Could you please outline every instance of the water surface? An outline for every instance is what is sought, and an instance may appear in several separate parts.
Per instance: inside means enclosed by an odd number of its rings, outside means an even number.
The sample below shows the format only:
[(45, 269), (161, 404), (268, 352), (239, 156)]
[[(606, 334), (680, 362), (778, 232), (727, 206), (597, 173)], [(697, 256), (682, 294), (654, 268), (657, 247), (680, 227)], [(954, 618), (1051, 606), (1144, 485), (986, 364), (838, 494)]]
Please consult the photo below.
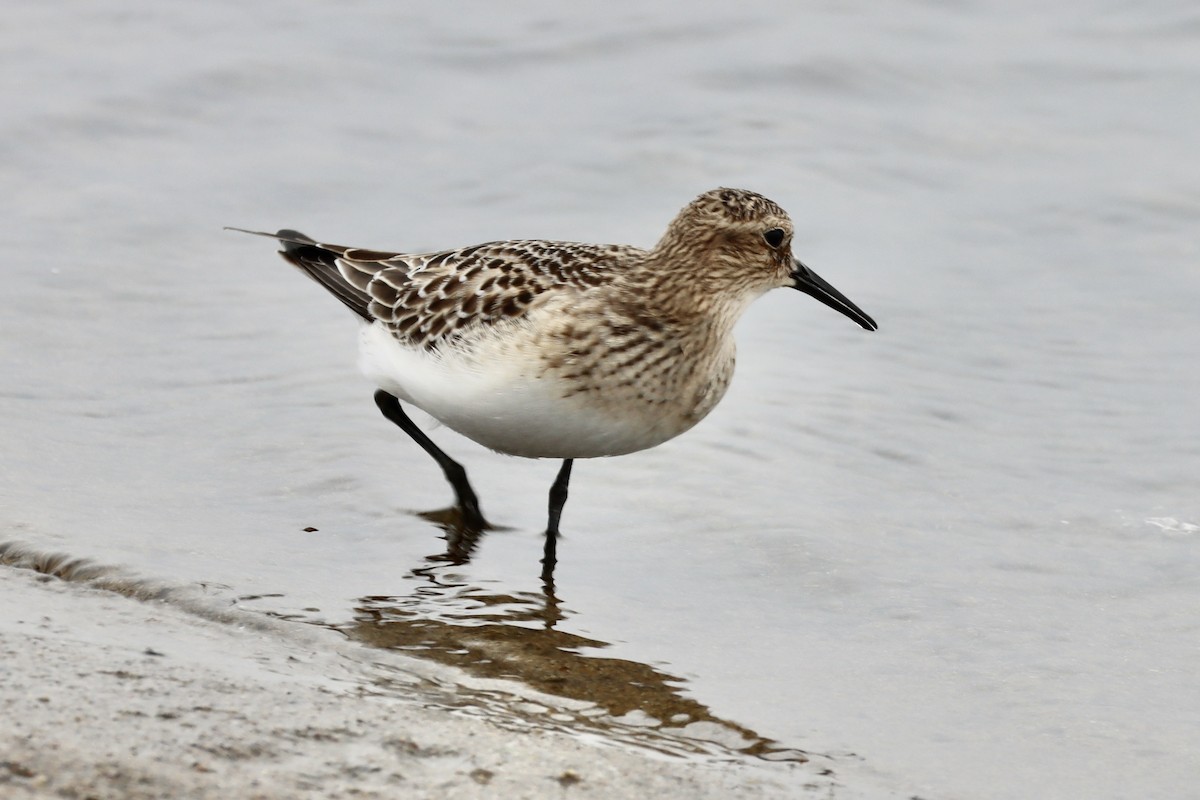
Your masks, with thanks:
[[(409, 646), (368, 637), (414, 625), (538, 631), (539, 647), (641, 666), (640, 683), (667, 682), (673, 702), (781, 748), (856, 756), (907, 797), (982, 797), (1175, 797), (1200, 774), (1194, 667), (1198, 653), (1200, 306), (1200, 166), (1193, 133), (1200, 127), (1200, 14), (1189, 3), (1095, 3), (904, 3), (880, 12), (868, 4), (648, 4), (591, 12), (532, 0), (496, 17), (465, 2), (416, 11), (368, 1), (342, 7), (215, 3), (198, 6), (43, 4), (10, 9), (0, 43), (7, 312), (0, 318), (3, 536), (169, 579), (224, 586), (247, 607), (335, 627), (382, 646)], [(509, 528), (487, 536), (468, 565), (438, 565), (439, 530), (413, 513), (443, 506), (450, 497), (434, 464), (380, 417), (354, 367), (354, 320), (274, 256), (268, 244), (219, 229), (295, 227), (331, 241), (415, 250), (529, 236), (652, 244), (679, 206), (717, 184), (755, 188), (792, 212), (799, 256), (881, 322), (873, 335), (795, 292), (762, 299), (739, 327), (739, 373), (725, 402), (693, 432), (646, 454), (576, 464), (550, 620), (537, 572), (546, 493), (558, 465), (491, 455), (443, 428), (432, 435), (469, 468), (488, 515)], [(430, 575), (455, 588), (430, 594)], [(628, 672), (593, 680), (629, 684)]]

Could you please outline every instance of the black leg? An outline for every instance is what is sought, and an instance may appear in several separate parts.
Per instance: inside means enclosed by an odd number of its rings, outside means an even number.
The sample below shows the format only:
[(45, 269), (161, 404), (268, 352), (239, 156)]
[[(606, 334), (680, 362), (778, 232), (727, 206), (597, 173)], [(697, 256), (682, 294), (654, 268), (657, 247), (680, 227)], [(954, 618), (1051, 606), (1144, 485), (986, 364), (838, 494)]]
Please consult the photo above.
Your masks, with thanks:
[(458, 508), (462, 514), (466, 525), (470, 528), (480, 531), (489, 527), (481, 512), (476, 494), (470, 485), (464, 468), (438, 448), (411, 420), (403, 410), (397, 398), (384, 390), (377, 390), (374, 396), (375, 402), (385, 417), (402, 429), (408, 435), (437, 462), (454, 491)]
[(556, 561), (556, 547), (562, 510), (568, 497), (568, 487), (573, 463), (573, 459), (565, 459), (549, 494), (549, 515), (544, 550), (542, 578), (547, 581), (552, 581), (554, 568)]

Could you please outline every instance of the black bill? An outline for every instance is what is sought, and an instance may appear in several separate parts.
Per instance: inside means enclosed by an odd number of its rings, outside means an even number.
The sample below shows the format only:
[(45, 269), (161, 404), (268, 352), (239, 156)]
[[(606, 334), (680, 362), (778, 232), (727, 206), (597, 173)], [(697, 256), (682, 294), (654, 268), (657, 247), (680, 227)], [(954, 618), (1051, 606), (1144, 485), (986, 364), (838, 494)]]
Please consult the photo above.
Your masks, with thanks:
[(876, 331), (878, 327), (873, 319), (826, 281), (799, 261), (795, 259), (795, 268), (791, 275), (794, 288), (813, 297), (822, 303), (840, 312), (853, 320), (866, 330)]

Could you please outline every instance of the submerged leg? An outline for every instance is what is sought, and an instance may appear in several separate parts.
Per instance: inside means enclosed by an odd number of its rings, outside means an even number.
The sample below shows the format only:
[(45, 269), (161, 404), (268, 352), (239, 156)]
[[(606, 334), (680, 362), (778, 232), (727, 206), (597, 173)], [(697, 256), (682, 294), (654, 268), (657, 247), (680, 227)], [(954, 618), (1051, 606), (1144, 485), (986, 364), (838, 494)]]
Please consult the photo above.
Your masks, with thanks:
[(545, 536), (542, 577), (546, 580), (551, 580), (556, 562), (556, 549), (561, 513), (568, 496), (568, 487), (573, 463), (573, 459), (565, 459), (550, 490), (549, 497), (549, 512), (548, 525)]
[(457, 506), (463, 516), (465, 524), (471, 529), (482, 530), (488, 527), (479, 507), (478, 500), (467, 478), (465, 469), (436, 446), (429, 437), (416, 426), (403, 410), (397, 398), (384, 390), (377, 390), (374, 396), (375, 402), (385, 417), (402, 429), (407, 434), (438, 463), (455, 493)]

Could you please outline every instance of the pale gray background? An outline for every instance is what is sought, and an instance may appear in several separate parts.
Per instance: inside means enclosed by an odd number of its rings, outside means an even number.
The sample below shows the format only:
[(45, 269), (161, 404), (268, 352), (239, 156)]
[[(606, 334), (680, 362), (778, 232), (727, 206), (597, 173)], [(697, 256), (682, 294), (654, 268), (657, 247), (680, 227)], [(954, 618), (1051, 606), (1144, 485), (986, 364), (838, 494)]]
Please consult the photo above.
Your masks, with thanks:
[[(619, 3), (587, 8), (540, 0), (516, 3), (69, 3), (8, 3), (0, 33), (0, 171), (5, 290), (0, 326), (0, 535), (174, 580), (224, 585), (231, 595), (282, 594), (247, 606), (341, 624), (359, 597), (414, 592), (409, 571), (440, 546), (434, 528), (404, 511), (436, 507), (450, 496), (432, 462), (379, 416), (354, 365), (354, 321), (339, 305), (272, 255), (270, 243), (221, 231), (221, 226), (292, 227), (348, 245), (418, 250), (529, 236), (652, 244), (681, 205), (717, 184), (754, 188), (792, 212), (797, 254), (881, 322), (873, 335), (799, 294), (779, 292), (754, 306), (739, 329), (740, 370), (726, 402), (695, 431), (650, 453), (577, 465), (557, 577), (570, 631), (614, 644), (603, 654), (653, 663), (690, 681), (687, 691), (718, 714), (799, 748), (856, 754), (904, 793), (930, 798), (1177, 798), (1200, 777), (1198, 401), (1200, 397), (1200, 12), (1192, 2)], [(477, 561), (455, 573), (485, 592), (535, 592), (545, 492), (557, 465), (506, 459), (441, 430), (434, 435), (471, 470), (488, 514), (514, 528), (484, 540)]]

